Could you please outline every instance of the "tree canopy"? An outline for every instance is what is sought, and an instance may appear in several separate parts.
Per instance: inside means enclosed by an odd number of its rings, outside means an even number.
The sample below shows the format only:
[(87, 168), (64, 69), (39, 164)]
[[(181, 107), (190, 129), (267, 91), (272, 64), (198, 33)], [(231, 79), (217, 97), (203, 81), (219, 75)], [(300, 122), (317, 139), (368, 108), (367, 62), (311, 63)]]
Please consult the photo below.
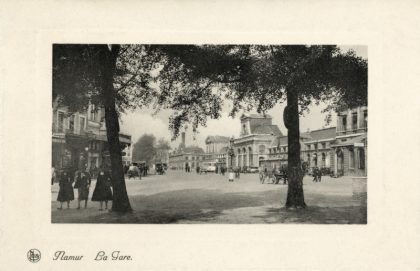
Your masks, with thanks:
[(367, 61), (355, 55), (353, 51), (342, 53), (337, 46), (330, 45), (320, 46), (292, 45), (281, 46), (269, 45), (265, 46), (249, 45), (228, 45), (224, 46), (212, 45), (166, 45), (164, 46), (152, 46), (151, 51), (157, 55), (161, 67), (157, 81), (159, 86), (156, 96), (155, 105), (174, 110), (174, 114), (170, 120), (170, 127), (175, 138), (185, 123), (191, 123), (195, 131), (200, 125), (205, 125), (208, 117), (216, 119), (220, 117), (221, 108), (225, 99), (231, 100), (234, 105), (229, 115), (233, 116), (241, 110), (250, 110), (255, 109), (258, 113), (263, 113), (272, 108), (278, 103), (285, 102), (287, 89), (294, 89), (299, 92), (299, 109), (302, 114), (313, 103), (325, 102), (328, 106), (324, 110), (330, 112), (347, 107), (367, 105)]
[(156, 138), (154, 135), (150, 134), (143, 134), (137, 141), (133, 146), (133, 150), (132, 157), (133, 161), (146, 161), (147, 164), (149, 164), (154, 161), (153, 160), (156, 154)]

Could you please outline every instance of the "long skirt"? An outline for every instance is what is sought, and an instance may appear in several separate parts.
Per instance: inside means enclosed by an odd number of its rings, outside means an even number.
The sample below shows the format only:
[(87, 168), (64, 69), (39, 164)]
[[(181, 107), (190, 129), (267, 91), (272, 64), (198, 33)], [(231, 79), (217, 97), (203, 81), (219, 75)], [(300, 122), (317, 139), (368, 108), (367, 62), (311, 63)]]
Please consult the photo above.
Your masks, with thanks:
[(92, 197), (92, 201), (112, 201), (113, 197), (111, 188), (110, 187), (110, 186), (105, 185), (97, 184), (94, 190)]
[(89, 190), (89, 188), (87, 187), (79, 187), (78, 190), (78, 199), (81, 200), (88, 200)]
[(57, 199), (57, 201), (62, 202), (70, 201), (74, 200), (74, 193), (73, 188), (71, 184), (67, 184), (69, 185), (65, 185), (61, 187), (60, 187)]

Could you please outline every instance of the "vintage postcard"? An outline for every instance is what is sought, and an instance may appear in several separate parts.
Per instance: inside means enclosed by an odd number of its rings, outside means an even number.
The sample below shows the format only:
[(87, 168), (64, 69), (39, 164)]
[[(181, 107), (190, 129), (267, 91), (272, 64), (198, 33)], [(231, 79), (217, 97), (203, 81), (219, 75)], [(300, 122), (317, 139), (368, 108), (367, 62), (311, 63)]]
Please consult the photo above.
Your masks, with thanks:
[(2, 85), (0, 216), (0, 258), (5, 270), (324, 270), (419, 270), (419, 183), (414, 171), (417, 160), (420, 113), (418, 109), (418, 51), (411, 45), (419, 42), (418, 19), (415, 15), (420, 5), (413, 0), (406, 5), (391, 1), (378, 10), (376, 1), (368, 1), (363, 8), (348, 2), (323, 4), (275, 2), (218, 3), (206, 1), (200, 6), (184, 1), (151, 3), (67, 2), (40, 1), (40, 6), (27, 2), (15, 4), (5, 2), (2, 12), (1, 50), (5, 60), (1, 70)]

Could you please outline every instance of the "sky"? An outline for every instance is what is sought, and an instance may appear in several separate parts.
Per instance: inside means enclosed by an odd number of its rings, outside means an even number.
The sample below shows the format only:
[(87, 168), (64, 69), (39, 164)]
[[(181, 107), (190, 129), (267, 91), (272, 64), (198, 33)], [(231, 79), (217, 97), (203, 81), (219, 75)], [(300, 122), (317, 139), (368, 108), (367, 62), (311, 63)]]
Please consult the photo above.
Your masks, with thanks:
[[(152, 116), (153, 110), (145, 108), (123, 114), (121, 118), (121, 132), (132, 135), (132, 142), (134, 143), (144, 134), (153, 134), (157, 138), (164, 138), (170, 142), (172, 148), (176, 148), (181, 141), (180, 137), (171, 143), (171, 134), (169, 130), (169, 121), (170, 111), (161, 111), (157, 114)], [(214, 135), (218, 135), (230, 137), (239, 137), (240, 129), (240, 122), (239, 118), (241, 114), (237, 114), (235, 120), (228, 116), (231, 105), (227, 101), (220, 119), (214, 120), (208, 119), (206, 127), (199, 127), (198, 133), (194, 135), (189, 128), (186, 132), (186, 146), (193, 145), (199, 146), (205, 149), (205, 140), (207, 136)], [(336, 126), (336, 117), (334, 113), (330, 125), (325, 124), (325, 116), (327, 115), (320, 112), (327, 106), (321, 103), (319, 106), (313, 105), (309, 107), (309, 113), (305, 113), (300, 119), (300, 128), (301, 132)], [(286, 104), (278, 104), (266, 113), (273, 117), (273, 124), (277, 124), (283, 134), (287, 134), (287, 130), (283, 123), (283, 110)], [(339, 46), (341, 50), (345, 52), (351, 49), (355, 51), (356, 55), (361, 57), (367, 59), (367, 46), (345, 45), (347, 46)]]

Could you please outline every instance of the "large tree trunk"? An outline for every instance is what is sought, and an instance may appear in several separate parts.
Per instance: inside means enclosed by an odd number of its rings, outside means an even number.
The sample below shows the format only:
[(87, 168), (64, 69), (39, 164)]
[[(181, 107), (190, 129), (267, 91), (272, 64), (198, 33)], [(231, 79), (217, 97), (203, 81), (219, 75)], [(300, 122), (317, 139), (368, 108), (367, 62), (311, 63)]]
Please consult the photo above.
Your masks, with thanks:
[(289, 182), (287, 195), (286, 208), (294, 207), (297, 208), (305, 208), (306, 206), (304, 199), (303, 186), (303, 173), (301, 165), (300, 152), (300, 141), (299, 120), (298, 97), (298, 90), (291, 88), (287, 88), (287, 106), (285, 110), (284, 122), (288, 130), (288, 180)]
[(113, 80), (116, 66), (116, 60), (119, 50), (119, 46), (113, 46), (110, 50), (107, 46), (103, 46), (101, 49), (100, 59), (102, 72), (102, 87), (105, 112), (105, 117), (107, 136), (111, 161), (112, 173), (113, 197), (112, 211), (125, 213), (132, 211), (127, 193), (122, 162), (121, 149), (119, 138), (119, 121), (115, 103), (115, 92), (113, 84)]

